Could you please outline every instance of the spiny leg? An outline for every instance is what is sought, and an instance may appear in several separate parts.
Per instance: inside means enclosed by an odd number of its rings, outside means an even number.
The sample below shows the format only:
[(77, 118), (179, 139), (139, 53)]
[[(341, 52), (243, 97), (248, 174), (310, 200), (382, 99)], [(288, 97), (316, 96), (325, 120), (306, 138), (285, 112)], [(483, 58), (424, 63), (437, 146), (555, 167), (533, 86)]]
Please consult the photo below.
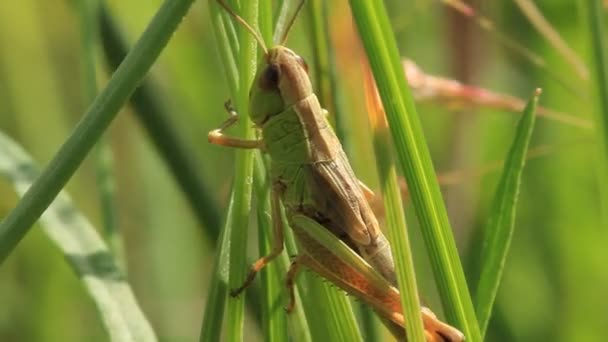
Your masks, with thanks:
[(271, 207), (273, 222), (273, 238), (271, 250), (269, 254), (260, 258), (252, 265), (248, 274), (242, 286), (236, 289), (233, 289), (230, 294), (234, 297), (237, 296), (252, 283), (257, 273), (280, 254), (283, 251), (284, 241), (283, 229), (284, 230), (283, 222), (281, 218), (280, 201), (280, 193), (282, 190), (278, 184), (273, 186), (271, 202)]
[(213, 130), (208, 133), (208, 141), (213, 144), (231, 147), (251, 149), (263, 147), (263, 140), (251, 140), (228, 136), (224, 134), (224, 130), (235, 124), (238, 120), (239, 116), (235, 109), (232, 106), (229, 99), (225, 104), (225, 108), (230, 117), (222, 123), (218, 128)]

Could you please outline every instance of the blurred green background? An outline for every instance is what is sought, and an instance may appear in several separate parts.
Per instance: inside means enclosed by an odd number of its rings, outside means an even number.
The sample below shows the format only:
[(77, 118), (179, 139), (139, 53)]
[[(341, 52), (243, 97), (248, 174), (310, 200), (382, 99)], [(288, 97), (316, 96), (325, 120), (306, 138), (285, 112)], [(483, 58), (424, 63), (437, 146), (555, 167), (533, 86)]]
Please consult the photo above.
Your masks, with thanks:
[[(596, 162), (598, 155), (591, 130), (539, 118), (531, 146), (549, 146), (550, 153), (530, 160), (526, 167), (518, 207), (515, 232), (487, 341), (603, 341), (608, 318), (607, 230), (601, 222)], [(162, 341), (191, 341), (198, 338), (216, 241), (209, 241), (206, 227), (200, 225), (168, 169), (129, 107), (121, 112), (106, 134), (114, 157), (118, 226), (123, 235), (129, 280), (142, 307)], [(543, 57), (548, 67), (540, 68), (504, 45), (473, 22), (435, 0), (386, 1), (402, 55), (412, 59), (429, 74), (440, 75), (526, 99), (537, 86), (544, 90), (540, 105), (584, 119), (592, 119), (592, 88), (532, 26), (512, 1), (474, 1), (504, 34)], [(17, 140), (43, 166), (48, 162), (87, 108), (82, 82), (79, 24), (76, 0), (53, 2), (25, 0), (0, 3), (0, 130)], [(221, 218), (227, 205), (233, 167), (233, 151), (208, 144), (206, 134), (224, 119), (223, 103), (228, 91), (214, 40), (206, 2), (197, 1), (148, 76), (170, 118), (189, 147)], [(60, 253), (39, 229), (33, 229), (0, 269), (0, 341), (103, 341), (107, 339), (93, 304)], [(503, 159), (513, 137), (518, 114), (490, 108), (455, 109), (450, 104), (427, 102), (417, 105), (437, 171), (474, 170)], [(372, 149), (359, 135), (369, 134), (361, 84), (361, 63), (353, 46), (353, 29), (346, 1), (334, 1), (330, 7), (331, 30), (343, 107), (347, 117), (345, 147), (358, 176), (377, 189)], [(498, 173), (464, 177), (443, 192), (466, 270), (475, 267), (476, 233), (485, 224)], [(577, 1), (541, 0), (535, 2), (548, 20), (586, 62), (588, 53), (587, 23)], [(132, 43), (139, 36), (162, 1), (111, 1), (106, 2), (125, 39)], [(95, 176), (94, 158), (89, 157), (67, 187), (77, 206), (98, 228), (102, 226)], [(439, 304), (414, 213), (408, 208), (420, 290), (427, 303), (439, 312)], [(301, 16), (287, 44), (313, 64), (307, 18)], [(18, 200), (7, 181), (0, 181), (0, 218), (6, 215)], [(100, 51), (98, 67), (99, 85), (105, 84), (109, 75)], [(248, 328), (252, 340), (260, 338), (258, 329), (250, 319)], [(250, 256), (257, 255), (255, 241), (251, 241)]]

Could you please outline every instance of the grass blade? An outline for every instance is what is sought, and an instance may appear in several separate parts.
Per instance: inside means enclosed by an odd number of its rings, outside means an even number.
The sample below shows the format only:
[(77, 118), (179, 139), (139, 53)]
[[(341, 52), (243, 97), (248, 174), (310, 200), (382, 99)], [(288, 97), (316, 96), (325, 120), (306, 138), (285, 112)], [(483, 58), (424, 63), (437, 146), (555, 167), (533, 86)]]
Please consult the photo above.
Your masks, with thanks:
[(476, 310), (482, 336), (485, 335), (500, 282), (513, 234), (517, 200), (529, 144), (535, 123), (536, 111), (540, 90), (538, 89), (524, 110), (523, 115), (519, 122), (515, 137), (508, 154), (499, 184), (495, 194), (489, 219), (485, 229), (483, 241), (479, 259), (482, 263), (479, 280), (475, 294)]
[[(212, 195), (212, 192), (203, 175), (204, 170), (197, 166), (197, 162), (194, 158), (194, 148), (188, 144), (183, 138), (160, 99), (162, 98), (152, 81), (148, 78), (141, 83), (130, 98), (130, 102), (134, 109), (135, 115), (147, 132), (152, 142), (166, 163), (177, 183), (187, 199), (195, 214), (209, 241), (218, 241), (222, 220), (218, 206)], [(99, 12), (99, 22), (103, 51), (109, 68), (112, 72), (118, 67), (128, 52), (128, 46), (122, 38), (122, 34), (106, 6), (102, 6)]]
[[(124, 274), (118, 267), (110, 251), (89, 221), (77, 211), (69, 197), (61, 192), (41, 217), (41, 224), (46, 235), (59, 247), (82, 282), (98, 309), (102, 320), (109, 334), (111, 341), (156, 341), (155, 334), (139, 307)], [(9, 179), (19, 195), (23, 196), (39, 174), (38, 168), (24, 150), (9, 138), (0, 133), (0, 175)]]
[(344, 293), (320, 277), (316, 274), (310, 278), (308, 296), (303, 299), (308, 300), (315, 308), (314, 312), (317, 322), (323, 324), (329, 336), (327, 340), (336, 341), (363, 341), (352, 307), (350, 302)]
[(412, 196), (412, 200), (430, 257), (444, 308), (450, 321), (462, 330), (468, 340), (476, 342), (481, 339), (472, 303), (454, 240), (429, 153), (411, 95), (401, 68), (400, 59), (395, 40), (389, 24), (387, 14), (382, 1), (350, 0), (351, 8), (369, 60), (384, 106), (391, 131), (394, 145), (404, 174), (407, 180)]
[(163, 4), (145, 31), (106, 86), (95, 99), (81, 120), (50, 163), (17, 205), (0, 224), (0, 263), (2, 263), (67, 182), (114, 118), (120, 108), (126, 101), (155, 61), (186, 13), (190, 7), (192, 0), (167, 0)]
[[(95, 160), (97, 187), (106, 238), (114, 255), (120, 264), (121, 268), (126, 271), (126, 263), (124, 259), (123, 243), (121, 235), (117, 230), (117, 222), (115, 198), (115, 184), (113, 176), (113, 152), (107, 139), (101, 137), (97, 143), (95, 154)], [(98, 93), (96, 70), (96, 54), (99, 37), (98, 31), (99, 27), (97, 20), (99, 19), (100, 1), (78, 1), (80, 16), (81, 45), (83, 84), (85, 100), (88, 105), (93, 102)]]
[(229, 278), (227, 266), (230, 260), (230, 242), (232, 225), (233, 209), (233, 200), (231, 197), (229, 207), (227, 213), (227, 220), (223, 230), (221, 232), (218, 242), (219, 246), (216, 252), (215, 260), (212, 271), (212, 276), (210, 280), (210, 286), (207, 297), (199, 341), (202, 342), (221, 342), (222, 326), (227, 299)]
[[(284, 291), (280, 290), (284, 288), (284, 277), (285, 273), (280, 270), (282, 258), (278, 258), (273, 262), (268, 264), (260, 274), (262, 286), (262, 330), (265, 341), (270, 342), (287, 340), (287, 325), (286, 316), (282, 306)], [(270, 200), (270, 188), (266, 171), (264, 167), (261, 154), (256, 154), (255, 179), (256, 187), (258, 234), (259, 255), (268, 255), (271, 249), (272, 233), (272, 214)]]
[(606, 42), (605, 26), (604, 17), (605, 12), (601, 0), (585, 0), (585, 4), (591, 42), (592, 56), (591, 64), (592, 72), (592, 80), (595, 84), (594, 95), (597, 98), (595, 106), (595, 115), (597, 130), (599, 147), (601, 156), (598, 163), (600, 191), (603, 225), (608, 224), (608, 214), (606, 207), (608, 204), (608, 183), (607, 179), (608, 173), (608, 64), (608, 52)]
[(400, 194), (400, 189), (394, 164), (392, 146), (390, 140), (390, 134), (383, 109), (369, 68), (365, 63), (365, 88), (367, 108), (374, 134), (374, 145), (383, 200), (385, 205), (386, 221), (389, 230), (389, 238), (397, 272), (397, 279), (401, 296), (401, 302), (403, 310), (403, 314), (406, 318), (406, 335), (408, 341), (425, 341), (425, 335), (421, 318), (421, 310), (414, 270), (414, 264), (409, 240), (407, 232), (403, 203)]
[[(249, 91), (255, 72), (256, 49), (254, 40), (250, 33), (243, 26), (238, 26), (238, 51), (233, 51), (229, 37), (224, 34), (231, 24), (217, 19), (227, 15), (215, 0), (209, 0), (212, 18), (216, 18), (214, 27), (219, 49), (222, 55), (225, 68), (228, 72), (227, 76), (236, 108), (241, 115), (237, 130), (237, 135), (245, 139), (254, 139), (252, 124), (248, 117)], [(246, 253), (249, 214), (251, 210), (251, 200), (254, 156), (253, 151), (237, 150), (235, 164), (234, 183), (230, 205), (231, 211), (224, 229), (230, 229), (229, 274), (229, 285), (231, 289), (238, 288), (243, 284), (248, 268)], [(226, 314), (227, 330), (226, 341), (243, 341), (244, 307), (244, 293), (237, 298), (229, 298)], [(249, 1), (242, 4), (240, 15), (249, 24), (256, 28), (258, 15), (258, 1)], [(238, 71), (232, 68), (233, 61), (238, 61)]]

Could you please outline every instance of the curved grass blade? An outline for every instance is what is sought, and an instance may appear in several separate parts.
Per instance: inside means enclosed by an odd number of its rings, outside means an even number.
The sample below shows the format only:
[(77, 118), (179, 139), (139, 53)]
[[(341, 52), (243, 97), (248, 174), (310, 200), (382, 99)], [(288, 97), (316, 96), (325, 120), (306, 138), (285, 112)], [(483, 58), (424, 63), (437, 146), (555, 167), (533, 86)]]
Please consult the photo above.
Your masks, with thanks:
[(473, 306), (456, 246), (429, 153), (410, 91), (402, 71), (399, 54), (383, 2), (379, 0), (350, 0), (351, 9), (361, 37), (380, 93), (391, 131), (394, 145), (404, 174), (408, 182), (414, 206), (432, 264), (435, 277), (446, 314), (451, 322), (455, 323), (464, 333), (468, 341), (480, 341), (481, 339)]
[(192, 0), (166, 0), (148, 26), (143, 34), (104, 88), (96, 98), (68, 138), (49, 164), (24, 195), (17, 205), (0, 224), (0, 264), (3, 262), (65, 185), (114, 118), (120, 109), (141, 81), (171, 37), (192, 3)]
[(483, 337), (487, 329), (496, 295), (501, 279), (513, 234), (517, 200), (530, 139), (533, 131), (536, 115), (536, 109), (540, 92), (538, 88), (536, 92), (528, 103), (519, 122), (514, 140), (509, 151), (498, 187), (494, 198), (490, 215), (485, 231), (479, 260), (481, 260), (480, 275), (475, 294), (476, 311)]
[[(124, 274), (118, 267), (111, 253), (95, 229), (85, 217), (78, 212), (67, 195), (61, 192), (41, 217), (42, 230), (62, 251), (97, 306), (102, 320), (112, 341), (157, 341), (155, 334), (138, 305)], [(39, 174), (38, 168), (24, 150), (4, 134), (0, 133), (0, 175), (8, 178), (19, 195), (23, 196)]]

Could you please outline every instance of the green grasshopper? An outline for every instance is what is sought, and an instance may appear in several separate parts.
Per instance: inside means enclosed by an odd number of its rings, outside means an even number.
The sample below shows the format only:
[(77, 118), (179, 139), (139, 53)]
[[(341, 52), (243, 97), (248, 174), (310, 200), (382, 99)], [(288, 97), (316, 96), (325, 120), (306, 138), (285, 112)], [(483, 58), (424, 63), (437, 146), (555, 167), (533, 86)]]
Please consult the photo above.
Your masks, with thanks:
[[(230, 293), (235, 296), (249, 286), (257, 273), (282, 252), (284, 244), (280, 205), (284, 205), (289, 223), (293, 230), (302, 254), (294, 260), (288, 272), (287, 283), (292, 295), (288, 311), (294, 307), (293, 290), (294, 279), (301, 266), (307, 267), (371, 306), (392, 326), (404, 326), (396, 280), (394, 264), (389, 242), (382, 233), (377, 220), (368, 202), (374, 194), (357, 179), (339, 141), (335, 135), (313, 90), (304, 59), (283, 45), (289, 29), (284, 33), (281, 43), (269, 49), (265, 45), (259, 34), (221, 0), (217, 0), (220, 5), (252, 34), (264, 52), (250, 92), (250, 118), (261, 131), (262, 139), (248, 140), (225, 135), (223, 131), (238, 121), (238, 114), (227, 101), (228, 119), (208, 135), (209, 141), (214, 144), (238, 148), (261, 149), (270, 156), (270, 177), (272, 184), (271, 208), (273, 219), (273, 239), (271, 252), (254, 263), (243, 285)], [(430, 310), (424, 308), (422, 314), (428, 341), (461, 341), (465, 338), (458, 330), (439, 321)], [(320, 236), (329, 231), (332, 242), (323, 246)], [(341, 243), (345, 244), (345, 254), (337, 255), (333, 248)], [(303, 0), (299, 5), (290, 26), (303, 5)]]

